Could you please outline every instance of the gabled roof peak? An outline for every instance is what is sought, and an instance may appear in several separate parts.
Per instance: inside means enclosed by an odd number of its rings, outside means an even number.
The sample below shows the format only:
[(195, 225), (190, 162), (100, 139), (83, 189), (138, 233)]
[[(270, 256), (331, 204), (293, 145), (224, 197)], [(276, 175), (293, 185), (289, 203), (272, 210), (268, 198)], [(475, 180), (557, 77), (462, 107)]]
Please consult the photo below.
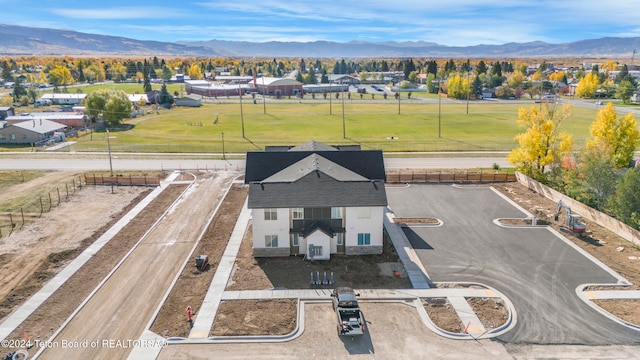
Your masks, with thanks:
[(340, 181), (368, 181), (368, 179), (352, 171), (329, 160), (315, 153), (313, 153), (308, 156), (282, 170), (263, 180), (262, 183), (294, 182), (309, 174), (314, 171), (321, 172), (334, 179)]
[(311, 141), (310, 141), (294, 147), (288, 150), (289, 151), (339, 151), (337, 148), (327, 145), (323, 143), (313, 140)]

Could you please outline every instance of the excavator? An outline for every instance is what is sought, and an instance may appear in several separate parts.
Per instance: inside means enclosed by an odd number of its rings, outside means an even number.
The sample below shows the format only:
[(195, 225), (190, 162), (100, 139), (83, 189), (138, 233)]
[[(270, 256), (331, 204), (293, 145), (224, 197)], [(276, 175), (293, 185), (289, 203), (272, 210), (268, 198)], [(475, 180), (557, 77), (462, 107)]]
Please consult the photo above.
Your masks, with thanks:
[(563, 208), (566, 210), (566, 215), (565, 224), (561, 227), (564, 229), (580, 236), (584, 235), (586, 228), (586, 224), (582, 220), (581, 215), (576, 214), (572, 213), (571, 208), (560, 200), (554, 216), (554, 220), (558, 221), (560, 213)]

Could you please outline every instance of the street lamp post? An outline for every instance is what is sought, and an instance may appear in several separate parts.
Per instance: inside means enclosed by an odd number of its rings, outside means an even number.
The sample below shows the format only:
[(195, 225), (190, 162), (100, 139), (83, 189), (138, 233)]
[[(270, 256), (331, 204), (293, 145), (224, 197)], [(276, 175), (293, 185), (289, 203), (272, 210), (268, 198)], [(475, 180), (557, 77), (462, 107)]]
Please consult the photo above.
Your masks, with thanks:
[(444, 80), (440, 79), (441, 80), (433, 80), (432, 83), (437, 83), (438, 85), (438, 134), (438, 138), (441, 138), (441, 85)]
[(401, 104), (400, 100), (401, 96), (399, 91), (397, 92), (398, 104), (398, 115), (402, 114), (401, 113)]
[(113, 173), (112, 160), (110, 142), (110, 136), (108, 128), (106, 130), (108, 146), (109, 165), (110, 169), (111, 185), (111, 191), (112, 195), (114, 193), (113, 182)]
[(441, 138), (441, 97), (440, 88), (441, 86), (439, 82), (438, 97), (439, 101), (438, 105), (438, 138)]

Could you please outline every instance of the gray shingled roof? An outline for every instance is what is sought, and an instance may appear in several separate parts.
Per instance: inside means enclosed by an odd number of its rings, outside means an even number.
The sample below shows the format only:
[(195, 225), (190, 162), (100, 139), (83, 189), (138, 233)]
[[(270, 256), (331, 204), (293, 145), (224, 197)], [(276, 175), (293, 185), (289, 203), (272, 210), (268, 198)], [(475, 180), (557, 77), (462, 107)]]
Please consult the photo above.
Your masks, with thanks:
[(248, 152), (245, 176), (245, 183), (249, 184), (249, 208), (333, 207), (353, 207), (386, 206), (387, 200), (384, 185), (385, 174), (382, 152), (378, 150), (362, 150), (358, 147), (350, 147), (346, 150), (313, 141), (298, 146), (262, 152)]
[(332, 162), (317, 154), (314, 153), (295, 163), (275, 174), (263, 180), (262, 183), (289, 182), (294, 182), (313, 171), (320, 171), (330, 176), (339, 181), (368, 181), (368, 179)]
[(13, 124), (12, 126), (18, 127), (27, 130), (42, 134), (44, 134), (55, 131), (61, 130), (67, 127), (67, 126), (60, 124), (56, 122), (44, 119), (39, 120), (29, 120)]
[(262, 183), (258, 182), (249, 184), (249, 195), (248, 208), (281, 208), (304, 207), (350, 207), (387, 206), (387, 200), (383, 180), (341, 182), (320, 171), (316, 170), (293, 182)]
[(337, 148), (327, 145), (323, 143), (313, 140), (311, 141), (310, 141), (294, 147), (288, 150), (289, 151), (339, 151)]

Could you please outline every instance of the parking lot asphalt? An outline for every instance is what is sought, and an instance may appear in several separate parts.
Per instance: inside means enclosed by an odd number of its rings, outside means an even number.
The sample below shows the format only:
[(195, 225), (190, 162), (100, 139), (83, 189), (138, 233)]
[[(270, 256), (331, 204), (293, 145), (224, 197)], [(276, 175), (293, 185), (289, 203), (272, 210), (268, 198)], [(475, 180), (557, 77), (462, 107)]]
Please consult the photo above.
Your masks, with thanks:
[(443, 221), (441, 227), (412, 226), (404, 230), (433, 282), (476, 282), (491, 286), (504, 293), (513, 302), (516, 312), (516, 327), (498, 338), (506, 343), (523, 344), (573, 344), (594, 345), (617, 344), (639, 344), (640, 340), (638, 332), (623, 326), (597, 312), (582, 301), (576, 294), (576, 289), (580, 284), (595, 283), (616, 283), (620, 281), (610, 269), (606, 269), (595, 263), (571, 246), (555, 233), (543, 227), (529, 228), (507, 228), (496, 225), (493, 220), (499, 218), (526, 218), (525, 213), (487, 187), (460, 187), (443, 184), (426, 184), (403, 187), (387, 187), (387, 194), (390, 207), (396, 217), (434, 217)]

